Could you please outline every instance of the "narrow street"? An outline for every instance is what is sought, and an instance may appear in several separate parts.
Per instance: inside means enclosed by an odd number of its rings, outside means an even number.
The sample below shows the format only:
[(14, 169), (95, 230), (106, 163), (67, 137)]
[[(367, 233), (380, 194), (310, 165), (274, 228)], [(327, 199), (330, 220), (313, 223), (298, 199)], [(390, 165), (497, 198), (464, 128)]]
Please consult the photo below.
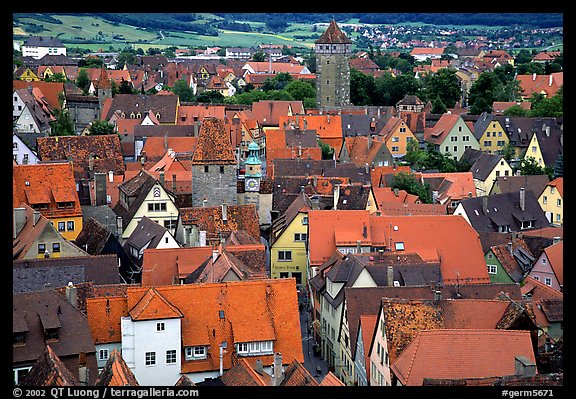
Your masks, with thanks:
[[(309, 328), (310, 316), (305, 306), (302, 305), (300, 313), (300, 320), (302, 340), (302, 346), (304, 357), (304, 366), (316, 380), (320, 384), (328, 372), (328, 366), (326, 361), (319, 355), (315, 355), (313, 349), (314, 340)], [(299, 295), (299, 304), (303, 303), (302, 295)]]

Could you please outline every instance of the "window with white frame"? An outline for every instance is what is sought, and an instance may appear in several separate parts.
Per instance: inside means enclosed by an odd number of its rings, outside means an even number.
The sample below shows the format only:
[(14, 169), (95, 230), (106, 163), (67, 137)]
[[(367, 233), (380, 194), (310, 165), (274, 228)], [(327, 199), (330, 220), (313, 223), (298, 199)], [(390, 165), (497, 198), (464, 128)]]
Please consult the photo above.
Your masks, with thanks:
[(561, 216), (560, 214), (556, 214), (556, 222), (561, 222)]
[(242, 343), (237, 343), (236, 346), (237, 354), (245, 356), (253, 356), (264, 355), (273, 353), (273, 341), (254, 341), (256, 342)]
[(190, 347), (186, 347), (185, 350), (185, 359), (188, 360), (192, 360), (205, 359), (207, 356), (207, 347), (205, 346), (194, 346)]
[(176, 350), (167, 350), (166, 353), (166, 364), (175, 364), (177, 359), (176, 358)]
[(108, 360), (109, 356), (109, 350), (107, 349), (100, 349), (98, 352), (98, 359), (102, 361), (104, 361)]
[(148, 366), (154, 366), (156, 363), (156, 353), (154, 352), (146, 352), (145, 355), (145, 365)]
[(305, 242), (307, 239), (307, 234), (305, 233), (295, 233), (294, 236), (294, 241), (297, 242)]
[(165, 331), (165, 323), (163, 322), (159, 322), (157, 323), (156, 324), (156, 331), (159, 332)]
[(546, 277), (544, 280), (545, 285), (550, 286), (552, 285), (552, 281), (551, 278)]
[(488, 270), (488, 273), (491, 274), (497, 274), (497, 266), (495, 265), (489, 265), (487, 266)]
[(278, 251), (278, 261), (290, 261), (292, 260), (291, 251)]

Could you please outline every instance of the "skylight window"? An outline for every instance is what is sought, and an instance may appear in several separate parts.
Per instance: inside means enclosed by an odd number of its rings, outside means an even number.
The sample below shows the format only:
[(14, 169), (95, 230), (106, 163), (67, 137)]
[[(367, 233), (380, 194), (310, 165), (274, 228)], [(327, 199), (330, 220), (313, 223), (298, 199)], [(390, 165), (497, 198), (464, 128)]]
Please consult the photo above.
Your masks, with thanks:
[(403, 251), (405, 249), (404, 244), (403, 242), (396, 242), (395, 245), (395, 250), (398, 251)]

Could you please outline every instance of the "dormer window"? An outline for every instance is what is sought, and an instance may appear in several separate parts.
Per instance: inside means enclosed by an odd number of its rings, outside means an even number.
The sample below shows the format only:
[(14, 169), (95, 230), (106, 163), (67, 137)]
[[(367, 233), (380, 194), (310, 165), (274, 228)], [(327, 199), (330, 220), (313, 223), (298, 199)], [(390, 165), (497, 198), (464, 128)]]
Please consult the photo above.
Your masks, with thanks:
[(25, 344), (26, 340), (26, 332), (16, 332), (14, 333), (13, 334), (13, 345), (20, 345)]
[(206, 359), (207, 357), (207, 346), (194, 346), (190, 347), (185, 347), (185, 359), (188, 360), (195, 360)]
[(57, 340), (59, 337), (59, 328), (51, 328), (49, 329), (45, 329), (44, 332), (44, 336), (46, 341), (51, 340)]

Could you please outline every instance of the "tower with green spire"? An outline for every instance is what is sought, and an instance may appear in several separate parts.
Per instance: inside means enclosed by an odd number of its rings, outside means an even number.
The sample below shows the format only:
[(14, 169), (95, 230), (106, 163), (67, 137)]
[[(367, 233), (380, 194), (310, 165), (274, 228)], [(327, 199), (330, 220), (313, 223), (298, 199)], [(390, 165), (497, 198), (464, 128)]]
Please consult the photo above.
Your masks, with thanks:
[(245, 191), (255, 192), (254, 191), (258, 192), (260, 188), (260, 180), (262, 177), (261, 165), (261, 161), (258, 154), (260, 149), (258, 144), (252, 141), (248, 147), (248, 156), (245, 162)]

